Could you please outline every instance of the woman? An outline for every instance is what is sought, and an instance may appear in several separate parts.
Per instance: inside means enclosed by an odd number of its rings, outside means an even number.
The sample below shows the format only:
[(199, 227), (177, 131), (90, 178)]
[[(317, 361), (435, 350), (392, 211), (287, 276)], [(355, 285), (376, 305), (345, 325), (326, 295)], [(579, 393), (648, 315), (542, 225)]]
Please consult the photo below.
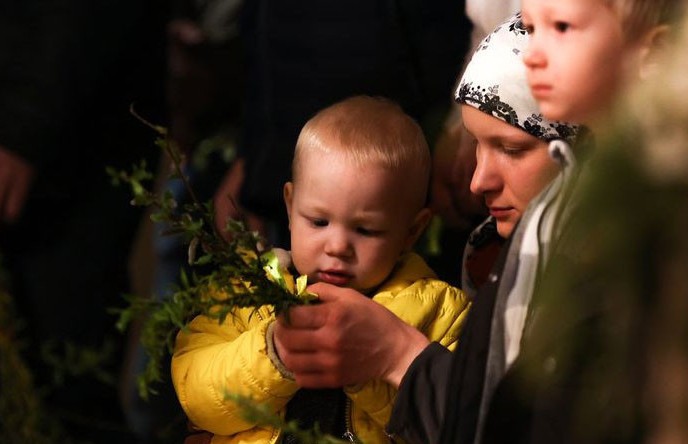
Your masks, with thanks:
[[(507, 299), (514, 286), (520, 283), (515, 276), (533, 276), (519, 257), (519, 250), (524, 240), (522, 231), (515, 231), (520, 220), (533, 210), (528, 206), (562, 170), (562, 165), (551, 158), (548, 146), (554, 139), (573, 143), (578, 133), (577, 126), (543, 119), (527, 85), (525, 69), (521, 58), (528, 39), (520, 21), (520, 15), (516, 15), (497, 28), (478, 45), (457, 89), (456, 98), (460, 104), (465, 127), (477, 140), (477, 164), (471, 184), (472, 191), (483, 196), (491, 216), (470, 239), (464, 258), (465, 276), (471, 277), (470, 265), (477, 249), (492, 241), (505, 239), (500, 255), (484, 283), (464, 279), (463, 289), (474, 296), (474, 303), (454, 357), (435, 344), (425, 348), (406, 372), (388, 430), (412, 442), (438, 442), (443, 418), (448, 415), (459, 419), (443, 431), (442, 442), (473, 442), (484, 421), (492, 391), (508, 365), (518, 353), (519, 336), (515, 334), (523, 324), (526, 310)], [(422, 402), (432, 393), (430, 403)]]

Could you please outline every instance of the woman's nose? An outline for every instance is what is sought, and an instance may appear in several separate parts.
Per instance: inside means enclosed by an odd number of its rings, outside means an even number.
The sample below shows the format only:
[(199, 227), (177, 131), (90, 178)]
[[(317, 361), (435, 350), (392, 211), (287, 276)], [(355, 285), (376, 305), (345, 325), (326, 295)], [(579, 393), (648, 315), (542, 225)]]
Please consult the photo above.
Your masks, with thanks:
[(480, 143), (476, 149), (476, 166), (470, 184), (470, 189), (473, 194), (481, 195), (496, 190), (499, 186), (498, 174), (496, 172), (494, 162), (491, 158), (489, 150), (480, 148)]

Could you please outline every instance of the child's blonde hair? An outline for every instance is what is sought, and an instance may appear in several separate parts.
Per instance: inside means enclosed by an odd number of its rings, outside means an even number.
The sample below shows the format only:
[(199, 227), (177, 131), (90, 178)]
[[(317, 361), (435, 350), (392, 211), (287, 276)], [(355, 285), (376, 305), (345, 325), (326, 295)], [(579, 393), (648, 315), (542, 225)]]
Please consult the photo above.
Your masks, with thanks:
[(646, 32), (658, 26), (672, 23), (676, 18), (680, 16), (679, 12), (683, 7), (684, 0), (603, 0), (616, 11), (619, 16), (624, 29), (629, 40), (642, 36)]
[(415, 120), (405, 113), (399, 105), (385, 98), (366, 96), (355, 96), (341, 101), (320, 111), (304, 125), (297, 140), (292, 167), (292, 180), (296, 181), (300, 173), (300, 160), (305, 154), (317, 152), (322, 153), (342, 152), (357, 165), (373, 165), (400, 174), (405, 174), (408, 179), (416, 182), (424, 204), (427, 197), (431, 166), (430, 150), (421, 128)]

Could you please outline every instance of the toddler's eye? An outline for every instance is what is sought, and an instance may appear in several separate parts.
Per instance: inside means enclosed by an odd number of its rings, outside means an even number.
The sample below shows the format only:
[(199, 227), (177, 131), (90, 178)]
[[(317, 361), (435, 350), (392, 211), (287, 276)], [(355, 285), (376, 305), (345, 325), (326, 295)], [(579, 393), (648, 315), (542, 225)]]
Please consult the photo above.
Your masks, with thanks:
[(523, 23), (523, 28), (526, 32), (528, 34), (532, 34), (534, 31), (534, 26), (530, 24), (527, 24)]
[(328, 225), (328, 221), (324, 219), (315, 219), (311, 220), (312, 225), (316, 227), (324, 227)]
[(378, 231), (363, 227), (359, 227), (356, 229), (357, 233), (358, 233), (364, 236), (374, 236), (376, 235), (380, 232)]
[(562, 33), (567, 31), (570, 27), (570, 24), (566, 22), (560, 21), (558, 21), (554, 23), (554, 26), (557, 31)]

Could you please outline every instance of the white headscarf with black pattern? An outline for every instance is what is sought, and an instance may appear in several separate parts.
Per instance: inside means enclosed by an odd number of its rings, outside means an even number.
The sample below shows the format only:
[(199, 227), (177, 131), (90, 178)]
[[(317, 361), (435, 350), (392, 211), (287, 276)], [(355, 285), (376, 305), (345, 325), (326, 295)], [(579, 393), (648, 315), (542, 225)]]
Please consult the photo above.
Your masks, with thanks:
[(546, 120), (542, 115), (528, 85), (522, 54), (528, 43), (528, 35), (522, 23), (520, 12), (498, 27), (490, 34), (482, 40), (475, 50), (465, 70), (455, 94), (456, 101), (476, 108), (545, 141), (561, 139), (573, 144), (578, 132), (578, 126), (563, 122)]

